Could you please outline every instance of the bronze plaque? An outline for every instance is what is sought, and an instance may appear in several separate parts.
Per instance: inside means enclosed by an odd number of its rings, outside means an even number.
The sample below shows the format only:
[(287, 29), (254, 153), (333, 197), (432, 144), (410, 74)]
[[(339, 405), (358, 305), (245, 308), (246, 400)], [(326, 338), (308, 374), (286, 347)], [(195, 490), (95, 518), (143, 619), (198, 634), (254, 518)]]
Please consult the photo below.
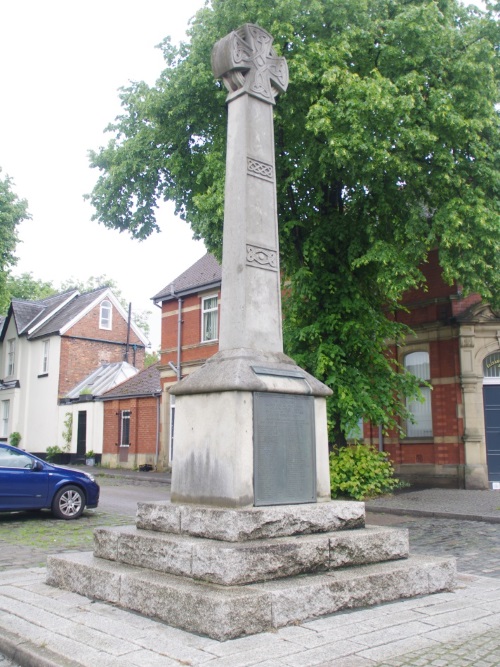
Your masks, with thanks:
[(256, 506), (305, 503), (316, 502), (316, 473), (314, 417), (314, 398), (310, 396), (257, 392), (254, 395), (254, 494)]

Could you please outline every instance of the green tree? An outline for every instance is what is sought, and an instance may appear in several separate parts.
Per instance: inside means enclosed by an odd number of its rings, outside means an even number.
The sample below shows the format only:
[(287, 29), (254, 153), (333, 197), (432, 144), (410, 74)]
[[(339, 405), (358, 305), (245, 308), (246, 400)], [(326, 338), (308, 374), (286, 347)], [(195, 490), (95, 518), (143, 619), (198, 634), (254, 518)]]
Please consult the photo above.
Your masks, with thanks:
[(16, 264), (17, 260), (14, 254), (18, 240), (17, 232), (17, 228), (20, 222), (29, 218), (27, 203), (24, 199), (19, 199), (12, 189), (12, 179), (8, 176), (2, 177), (0, 167), (0, 312), (3, 312), (8, 305), (9, 301), (9, 297), (6, 283), (11, 269)]
[(15, 298), (25, 300), (38, 300), (43, 299), (54, 294), (58, 291), (50, 281), (44, 281), (34, 278), (32, 272), (25, 272), (18, 276), (8, 275), (6, 282), (6, 288), (10, 299)]
[(108, 145), (91, 154), (91, 165), (101, 171), (90, 197), (97, 221), (142, 239), (158, 229), (154, 213), (160, 199), (174, 200), (176, 209), (213, 253), (221, 255), (226, 117), (224, 87), (213, 79), (209, 59), (214, 42), (245, 22), (257, 23), (273, 34), (276, 51), (287, 58), (290, 74), (289, 91), (279, 99), (275, 113), (276, 157), (281, 259), (289, 297), (284, 302), (286, 350), (301, 364), (333, 388), (329, 414), (336, 441), (362, 416), (388, 428), (405, 412), (400, 396), (418, 393), (414, 380), (387, 355), (387, 340), (400, 341), (407, 333), (394, 316), (403, 292), (422, 283), (421, 267), (431, 249), (437, 248), (445, 279), (462, 283), (465, 292), (478, 292), (497, 306), (500, 302), (500, 276), (497, 265), (500, 247), (499, 204), (500, 181), (498, 96), (500, 37), (497, 5), (488, 2), (486, 11), (451, 0), (211, 0), (194, 18), (189, 32), (190, 42), (174, 47), (167, 38), (161, 45), (166, 66), (153, 88), (140, 81), (120, 91), (123, 112), (108, 129), (112, 136)]

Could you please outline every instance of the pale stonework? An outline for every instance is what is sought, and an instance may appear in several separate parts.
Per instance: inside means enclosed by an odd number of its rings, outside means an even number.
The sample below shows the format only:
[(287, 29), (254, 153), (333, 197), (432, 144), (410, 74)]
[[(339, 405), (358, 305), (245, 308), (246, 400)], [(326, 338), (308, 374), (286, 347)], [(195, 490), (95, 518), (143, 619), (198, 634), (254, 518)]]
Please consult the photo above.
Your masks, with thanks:
[[(47, 582), (161, 620), (173, 626), (221, 640), (262, 632), (339, 611), (454, 588), (456, 571), (453, 558), (409, 557), (407, 531), (388, 528), (365, 527), (365, 503), (330, 500), (326, 398), (332, 391), (293, 363), (282, 351), (278, 233), (277, 229), (272, 110), (276, 93), (286, 90), (288, 75), (285, 61), (274, 53), (270, 34), (248, 23), (219, 42), (214, 49), (213, 62), (215, 76), (222, 76), (230, 92), (223, 273), (223, 305), (220, 353), (172, 388), (176, 399), (172, 502), (139, 504), (136, 526), (96, 529), (94, 553), (49, 556)], [(300, 499), (301, 487), (289, 504), (280, 504), (278, 493), (271, 503), (256, 497), (256, 476), (275, 462), (273, 449), (285, 450), (288, 457), (279, 473), (286, 469), (297, 485), (308, 474), (313, 484), (303, 488), (315, 498), (305, 503)], [(275, 493), (275, 487), (269, 483), (266, 492)]]

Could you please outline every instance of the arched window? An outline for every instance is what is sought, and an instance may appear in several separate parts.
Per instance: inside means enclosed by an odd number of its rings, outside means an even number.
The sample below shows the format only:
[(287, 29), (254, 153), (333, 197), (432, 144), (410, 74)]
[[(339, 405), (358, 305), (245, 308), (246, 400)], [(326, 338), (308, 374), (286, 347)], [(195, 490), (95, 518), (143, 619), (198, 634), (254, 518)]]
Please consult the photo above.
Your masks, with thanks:
[[(413, 414), (414, 421), (407, 420), (406, 428), (408, 437), (418, 437), (420, 438), (432, 436), (431, 388), (424, 386), (420, 388), (424, 401), (412, 400), (407, 400), (407, 408)], [(406, 355), (404, 359), (404, 365), (405, 369), (416, 377), (424, 381), (430, 380), (430, 370), (429, 353), (425, 351), (418, 351)]]
[(100, 319), (99, 328), (104, 329), (111, 330), (112, 326), (112, 306), (109, 300), (105, 300), (101, 302), (100, 309)]
[(483, 370), (484, 378), (500, 378), (500, 352), (496, 352), (489, 355), (484, 359), (483, 364)]

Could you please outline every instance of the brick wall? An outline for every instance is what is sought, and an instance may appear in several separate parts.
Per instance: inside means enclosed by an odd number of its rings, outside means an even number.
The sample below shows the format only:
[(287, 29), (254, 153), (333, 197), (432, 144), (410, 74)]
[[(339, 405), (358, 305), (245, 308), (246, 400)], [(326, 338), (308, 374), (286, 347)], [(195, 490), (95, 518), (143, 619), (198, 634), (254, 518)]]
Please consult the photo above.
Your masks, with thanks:
[[(182, 302), (181, 312), (182, 316), (181, 341), (181, 364), (199, 365), (218, 351), (218, 341), (207, 343), (202, 343), (201, 318), (201, 310), (202, 298), (215, 293), (213, 290), (209, 292), (202, 292), (186, 297)], [(178, 300), (173, 300), (162, 304), (162, 338), (161, 362), (162, 366), (167, 366), (170, 361), (177, 365), (178, 319)], [(220, 290), (218, 295), (220, 303)]]
[[(126, 347), (127, 333), (127, 323), (113, 307), (112, 330), (99, 329), (99, 321), (100, 309), (98, 305), (62, 336), (59, 387), (59, 396), (63, 396), (78, 383), (103, 363), (114, 363), (123, 361)], [(128, 361), (140, 370), (144, 367), (145, 350), (143, 344), (133, 331), (131, 331)]]
[(139, 397), (135, 398), (105, 401), (104, 410), (103, 455), (118, 456), (120, 437), (120, 421), (121, 410), (131, 410), (130, 423), (130, 436), (129, 459), (134, 460), (139, 453), (146, 459), (150, 460), (155, 458), (157, 443), (158, 413), (158, 397)]

